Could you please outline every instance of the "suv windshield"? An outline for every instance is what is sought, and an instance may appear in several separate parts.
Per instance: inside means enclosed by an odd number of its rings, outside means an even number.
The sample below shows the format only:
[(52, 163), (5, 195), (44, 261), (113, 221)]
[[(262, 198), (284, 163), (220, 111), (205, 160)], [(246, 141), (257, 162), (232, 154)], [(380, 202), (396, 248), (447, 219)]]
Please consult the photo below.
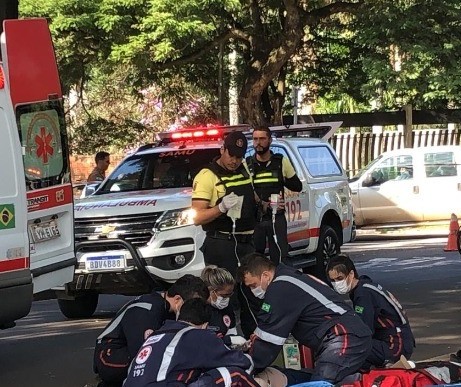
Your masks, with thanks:
[(360, 177), (374, 165), (380, 161), (383, 157), (384, 156), (380, 155), (378, 157), (369, 163), (366, 167), (362, 169), (355, 175), (351, 178), (349, 180), (350, 184), (352, 182), (354, 182), (361, 178)]
[(219, 148), (212, 149), (184, 150), (134, 155), (128, 158), (118, 166), (96, 193), (101, 194), (111, 192), (123, 192), (169, 188), (192, 187), (192, 183), (195, 176), (201, 169), (212, 161), (217, 156), (219, 156)]

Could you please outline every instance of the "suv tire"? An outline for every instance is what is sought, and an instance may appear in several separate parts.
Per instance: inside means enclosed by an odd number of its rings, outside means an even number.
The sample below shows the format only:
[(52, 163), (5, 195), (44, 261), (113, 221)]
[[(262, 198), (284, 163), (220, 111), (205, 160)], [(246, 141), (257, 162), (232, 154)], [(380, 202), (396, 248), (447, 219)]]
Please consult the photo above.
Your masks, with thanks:
[(322, 225), (320, 231), (317, 250), (313, 253), (316, 258), (315, 271), (316, 276), (323, 281), (329, 282), (327, 277), (326, 268), (328, 264), (329, 258), (340, 253), (340, 241), (338, 236), (335, 230), (331, 226), (327, 225)]
[(82, 294), (77, 295), (74, 300), (58, 299), (58, 304), (61, 311), (64, 316), (71, 319), (78, 318), (87, 318), (91, 317), (94, 313), (97, 307), (99, 297), (98, 293), (91, 292), (87, 292)]

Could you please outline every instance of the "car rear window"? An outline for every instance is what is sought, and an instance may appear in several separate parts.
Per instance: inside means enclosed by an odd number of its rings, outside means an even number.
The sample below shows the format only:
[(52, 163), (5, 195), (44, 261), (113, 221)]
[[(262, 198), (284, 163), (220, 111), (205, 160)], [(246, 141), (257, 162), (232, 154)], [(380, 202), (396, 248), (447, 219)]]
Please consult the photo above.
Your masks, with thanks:
[(457, 168), (453, 152), (434, 152), (432, 153), (425, 153), (424, 156), (425, 171), (427, 177), (436, 177), (457, 176)]

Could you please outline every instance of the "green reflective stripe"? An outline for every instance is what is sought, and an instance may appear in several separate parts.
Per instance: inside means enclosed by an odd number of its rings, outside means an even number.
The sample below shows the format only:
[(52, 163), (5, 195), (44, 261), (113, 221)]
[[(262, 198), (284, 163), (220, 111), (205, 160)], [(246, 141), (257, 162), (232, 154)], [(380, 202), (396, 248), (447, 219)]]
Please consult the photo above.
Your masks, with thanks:
[(244, 178), (246, 177), (242, 174), (237, 174), (239, 175), (227, 176), (223, 176), (219, 178), (223, 181), (230, 181)]
[(263, 173), (259, 173), (255, 174), (255, 178), (267, 177), (271, 177), (272, 176), (272, 172), (261, 172)]
[(276, 178), (267, 178), (265, 179), (254, 179), (254, 183), (256, 184), (261, 183), (273, 183), (273, 182), (277, 183), (278, 181), (278, 179)]
[(250, 179), (241, 180), (241, 181), (225, 183), (226, 188), (227, 187), (230, 187), (246, 185), (251, 184), (251, 179)]

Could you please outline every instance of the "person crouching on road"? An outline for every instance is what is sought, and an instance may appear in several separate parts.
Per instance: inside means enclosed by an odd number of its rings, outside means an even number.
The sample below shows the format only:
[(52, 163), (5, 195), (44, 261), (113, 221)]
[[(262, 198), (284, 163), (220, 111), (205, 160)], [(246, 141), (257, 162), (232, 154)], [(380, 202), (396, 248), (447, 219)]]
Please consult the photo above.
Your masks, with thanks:
[(302, 345), (309, 347), (315, 354), (315, 368), (310, 380), (323, 380), (336, 383), (359, 370), (371, 351), (371, 331), (343, 300), (325, 283), (312, 276), (306, 275), (282, 263), (277, 266), (263, 255), (258, 253), (253, 253), (244, 258), (238, 275), (257, 297), (264, 300), (257, 318), (258, 326), (254, 333), (250, 350), (256, 369), (264, 369), (275, 360), (282, 346), (290, 334)]
[(235, 281), (230, 272), (224, 268), (220, 268), (214, 265), (208, 265), (202, 270), (201, 278), (208, 287), (210, 293), (210, 297), (209, 301), (212, 307), (211, 316), (208, 328), (214, 331), (217, 335), (223, 339), (224, 343), (230, 347), (243, 347), (248, 343), (246, 339), (238, 335), (236, 327), (236, 322), (234, 310), (230, 304), (230, 300), (234, 291)]
[[(272, 141), (271, 132), (268, 127), (256, 127), (252, 134), (255, 154), (246, 158), (246, 162), (252, 175), (255, 192), (260, 200), (259, 204), (258, 221), (254, 233), (255, 251), (264, 254), (268, 243), (270, 259), (275, 263), (285, 262), (288, 257), (287, 221), (285, 215), (285, 198), (284, 191), (285, 187), (294, 192), (300, 192), (302, 188), (302, 183), (296, 173), (289, 159), (281, 154), (274, 154), (270, 149)], [(271, 208), (271, 198), (273, 194), (278, 196), (277, 205)]]
[(128, 368), (131, 360), (136, 354), (147, 337), (161, 327), (167, 318), (174, 319), (184, 301), (196, 297), (207, 300), (209, 296), (208, 288), (201, 279), (189, 274), (187, 274), (180, 278), (164, 293), (154, 292), (137, 297), (123, 306), (97, 339), (94, 355), (94, 370), (99, 376), (102, 381), (97, 387), (117, 387), (122, 386), (123, 381), (126, 377)]
[(246, 387), (257, 387), (258, 385), (249, 374), (252, 370), (253, 365), (250, 357), (239, 350), (230, 350), (213, 331), (206, 329), (210, 318), (210, 306), (200, 299), (192, 299), (185, 302), (182, 306), (177, 321), (166, 321), (164, 326), (147, 339), (130, 365), (127, 378), (123, 387), (139, 387), (156, 386), (160, 387), (175, 386), (188, 386), (201, 387), (212, 386), (221, 387), (235, 385)]
[[(240, 258), (254, 251), (253, 234), (256, 221), (256, 200), (249, 172), (242, 163), (247, 147), (247, 140), (244, 134), (238, 130), (228, 134), (220, 151), (220, 157), (214, 160), (211, 164), (200, 171), (196, 176), (193, 183), (192, 200), (192, 208), (197, 212), (194, 219), (195, 225), (201, 225), (206, 234), (202, 249), (206, 266), (212, 264), (227, 269), (235, 279)], [(238, 288), (238, 297), (240, 305), (240, 318), (242, 331), (247, 338), (252, 333), (256, 325), (255, 320), (248, 306), (249, 302), (244, 294), (247, 289)], [(241, 211), (235, 211), (236, 207), (240, 207), (241, 202)]]
[(359, 276), (355, 266), (350, 257), (345, 254), (340, 254), (330, 258), (327, 268), (328, 275), (334, 289), (340, 294), (349, 294), (355, 311), (373, 332), (372, 349), (366, 363), (365, 368), (372, 366), (381, 367), (399, 360), (402, 354), (409, 359), (413, 352), (415, 341), (406, 313), (397, 299), (388, 291), (365, 275)]

